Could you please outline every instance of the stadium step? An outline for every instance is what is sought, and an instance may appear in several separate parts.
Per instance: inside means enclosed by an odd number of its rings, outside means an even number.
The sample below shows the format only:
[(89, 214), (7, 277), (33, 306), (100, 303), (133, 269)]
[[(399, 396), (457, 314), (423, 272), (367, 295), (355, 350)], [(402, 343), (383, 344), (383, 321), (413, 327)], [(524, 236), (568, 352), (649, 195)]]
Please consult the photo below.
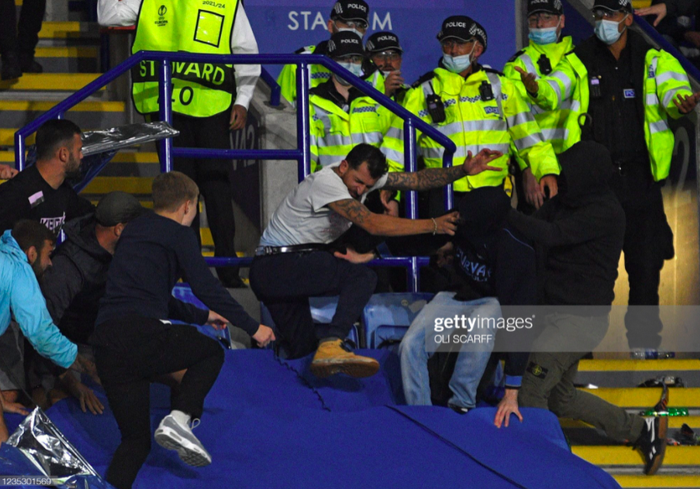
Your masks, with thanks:
[(684, 488), (688, 489), (695, 488), (700, 488), (700, 475), (656, 475), (651, 477), (644, 475), (614, 474), (613, 476), (616, 480), (623, 488), (628, 489), (655, 488)]
[[(70, 92), (74, 92), (79, 88), (83, 87), (98, 78), (101, 75), (97, 73), (43, 73), (39, 74), (25, 74), (18, 79), (14, 80), (0, 81), (0, 90), (9, 91), (49, 91), (54, 92), (59, 91)], [(100, 91), (105, 90), (104, 86)]]
[(700, 385), (700, 359), (637, 360), (627, 360), (582, 360), (579, 365), (579, 372), (577, 376), (577, 382), (584, 384), (591, 384), (602, 387), (623, 386), (635, 386), (649, 379), (655, 378), (661, 375), (672, 375), (680, 377), (689, 385)]
[(95, 23), (71, 21), (65, 22), (43, 22), (41, 31), (39, 33), (39, 40), (50, 39), (95, 39), (99, 38), (99, 26)]
[[(103, 128), (119, 126), (127, 123), (126, 112), (126, 106), (125, 102), (109, 101), (91, 101), (89, 102), (82, 102), (66, 113), (66, 117), (73, 121), (82, 128)], [(17, 128), (22, 127), (53, 107), (58, 102), (48, 101), (24, 100), (0, 100), (0, 112), (2, 116), (1, 124), (3, 128)]]
[(46, 47), (37, 47), (35, 54), (35, 58), (43, 67), (45, 72), (70, 72), (97, 73), (99, 68), (98, 63), (99, 48), (90, 46), (48, 46)]

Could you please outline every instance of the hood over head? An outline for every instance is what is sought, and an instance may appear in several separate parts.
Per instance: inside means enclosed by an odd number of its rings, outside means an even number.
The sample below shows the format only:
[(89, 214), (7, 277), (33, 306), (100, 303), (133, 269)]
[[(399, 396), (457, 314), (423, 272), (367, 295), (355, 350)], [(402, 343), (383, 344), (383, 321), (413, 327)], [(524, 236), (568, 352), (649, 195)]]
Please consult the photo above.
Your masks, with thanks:
[(457, 233), (458, 237), (475, 243), (493, 235), (502, 227), (511, 206), (510, 199), (501, 186), (496, 187), (482, 187), (474, 189), (464, 195), (458, 204), (458, 210), (460, 214), (460, 222)]
[(607, 148), (601, 144), (591, 141), (581, 141), (557, 156), (561, 167), (559, 194), (561, 201), (567, 205), (575, 207), (581, 205), (600, 194), (611, 191), (608, 182), (613, 168), (611, 156)]

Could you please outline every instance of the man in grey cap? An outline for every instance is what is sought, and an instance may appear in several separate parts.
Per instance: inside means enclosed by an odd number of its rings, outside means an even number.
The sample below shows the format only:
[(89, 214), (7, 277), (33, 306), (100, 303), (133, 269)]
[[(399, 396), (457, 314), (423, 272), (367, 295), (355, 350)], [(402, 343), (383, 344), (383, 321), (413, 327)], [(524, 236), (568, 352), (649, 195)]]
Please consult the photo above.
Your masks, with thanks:
[[(330, 35), (336, 34), (340, 32), (353, 32), (362, 40), (369, 26), (369, 7), (364, 0), (337, 0), (331, 11), (327, 26)], [(297, 97), (296, 88), (296, 79), (297, 65), (285, 65), (276, 81), (281, 87), (281, 94), (286, 100), (295, 106)], [(331, 74), (325, 67), (313, 64), (310, 68), (310, 88), (314, 88), (324, 82), (331, 79)], [(314, 46), (305, 46), (296, 51), (295, 54), (316, 54), (327, 55), (328, 40), (325, 40)]]
[[(93, 214), (70, 221), (63, 227), (67, 239), (56, 251), (52, 259), (53, 266), (47, 270), (40, 282), (42, 292), (46, 300), (48, 310), (54, 322), (65, 336), (78, 345), (80, 351), (92, 356), (87, 345), (94, 328), (99, 302), (104, 294), (108, 269), (118, 241), (127, 223), (147, 211), (135, 197), (127, 193), (115, 191), (103, 196)], [(80, 400), (83, 411), (87, 408), (96, 414), (104, 409), (92, 391), (68, 373), (60, 376), (61, 382), (68, 391)]]

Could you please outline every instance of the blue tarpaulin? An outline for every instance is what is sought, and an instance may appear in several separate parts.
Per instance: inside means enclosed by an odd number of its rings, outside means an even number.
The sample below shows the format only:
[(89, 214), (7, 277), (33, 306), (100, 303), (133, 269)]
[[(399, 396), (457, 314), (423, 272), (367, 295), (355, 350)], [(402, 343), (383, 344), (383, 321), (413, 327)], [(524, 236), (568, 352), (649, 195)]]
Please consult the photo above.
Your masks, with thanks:
[[(153, 443), (153, 449), (136, 482), (134, 488), (262, 488), (455, 487), (591, 489), (620, 487), (607, 473), (570, 453), (556, 417), (545, 410), (523, 409), (524, 423), (514, 419), (509, 428), (496, 429), (493, 425), (494, 408), (479, 408), (462, 416), (446, 408), (402, 406), (398, 360), (392, 352), (376, 350), (364, 352), (379, 359), (383, 368), (377, 376), (359, 380), (341, 376), (320, 380), (308, 373), (309, 358), (292, 361), (277, 360), (270, 350), (231, 350), (226, 353), (226, 363), (206, 401), (202, 424), (194, 431), (213, 456), (213, 464), (199, 470), (180, 462), (176, 454)], [(82, 413), (74, 399), (63, 400), (47, 411), (52, 420), (100, 474), (104, 473), (120, 437), (109, 409), (102, 416)], [(152, 387), (152, 429), (169, 410), (169, 391), (163, 386)], [(17, 466), (0, 457), (0, 473), (17, 470)], [(9, 415), (9, 424), (17, 424), (19, 416)]]

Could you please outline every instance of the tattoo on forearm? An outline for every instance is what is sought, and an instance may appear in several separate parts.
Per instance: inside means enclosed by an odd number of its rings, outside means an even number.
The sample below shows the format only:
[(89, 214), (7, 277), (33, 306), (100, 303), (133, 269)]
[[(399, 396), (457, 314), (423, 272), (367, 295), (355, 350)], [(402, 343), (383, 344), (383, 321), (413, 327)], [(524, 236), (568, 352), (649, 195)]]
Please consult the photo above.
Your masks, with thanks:
[(387, 181), (383, 188), (388, 189), (405, 191), (412, 190), (421, 191), (443, 187), (465, 176), (464, 170), (461, 164), (450, 168), (429, 168), (416, 172), (402, 173), (392, 172), (388, 174)]
[(358, 225), (364, 224), (371, 214), (368, 208), (358, 201), (354, 199), (346, 199), (344, 200), (338, 201), (328, 204), (330, 209), (354, 223)]

